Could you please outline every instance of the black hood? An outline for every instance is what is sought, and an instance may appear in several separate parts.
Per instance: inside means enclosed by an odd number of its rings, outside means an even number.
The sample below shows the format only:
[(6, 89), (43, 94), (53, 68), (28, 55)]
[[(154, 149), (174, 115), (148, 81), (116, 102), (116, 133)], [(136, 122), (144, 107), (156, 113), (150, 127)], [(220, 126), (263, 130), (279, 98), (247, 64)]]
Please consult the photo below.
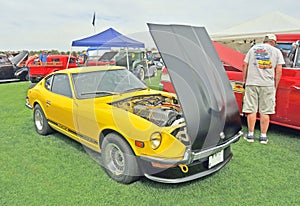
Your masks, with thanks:
[(23, 50), (25, 51), (22, 51), (11, 59), (9, 60), (16, 66), (17, 66), (28, 57), (29, 53), (30, 52)]
[(178, 25), (168, 25), (148, 24), (150, 32), (168, 70), (174, 87), (183, 111), (184, 116), (186, 120), (188, 133), (191, 138), (193, 150), (201, 150), (213, 147), (227, 140), (238, 133), (241, 129), (241, 122), (237, 103), (229, 81), (224, 68), (218, 55), (204, 27), (198, 27)]

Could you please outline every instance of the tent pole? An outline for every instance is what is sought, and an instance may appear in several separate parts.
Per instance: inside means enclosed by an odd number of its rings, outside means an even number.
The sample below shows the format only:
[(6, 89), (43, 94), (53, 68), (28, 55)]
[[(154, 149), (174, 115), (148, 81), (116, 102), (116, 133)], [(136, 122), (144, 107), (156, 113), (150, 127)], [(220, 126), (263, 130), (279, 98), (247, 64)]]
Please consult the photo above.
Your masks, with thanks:
[(96, 66), (98, 66), (98, 59), (99, 51), (99, 47), (97, 47), (97, 55), (96, 62)]
[(68, 68), (71, 55), (72, 51), (72, 46), (71, 46), (69, 55), (66, 67), (66, 70)]
[(147, 74), (149, 82), (152, 83), (151, 80), (149, 73), (149, 69), (148, 62), (146, 62)]
[(126, 51), (127, 61), (127, 68), (129, 71), (129, 62), (128, 51), (128, 47), (126, 47)]

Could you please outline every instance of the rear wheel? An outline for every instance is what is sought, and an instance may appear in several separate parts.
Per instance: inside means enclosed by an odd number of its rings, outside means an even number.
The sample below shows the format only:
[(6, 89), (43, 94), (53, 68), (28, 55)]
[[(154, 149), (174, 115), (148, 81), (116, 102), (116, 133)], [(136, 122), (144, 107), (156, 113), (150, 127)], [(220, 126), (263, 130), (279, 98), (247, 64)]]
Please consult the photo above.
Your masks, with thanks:
[(139, 178), (139, 171), (138, 164), (136, 158), (127, 142), (119, 135), (115, 133), (111, 133), (104, 137), (103, 142), (101, 146), (102, 165), (109, 176), (116, 181), (125, 184), (129, 184), (135, 181)]
[(145, 76), (145, 73), (143, 68), (140, 68), (138, 73), (138, 77), (140, 80), (144, 80)]
[(157, 75), (157, 68), (155, 68), (157, 67), (153, 68), (153, 77), (156, 77)]
[(36, 130), (39, 134), (43, 135), (47, 135), (53, 132), (52, 128), (49, 125), (47, 120), (41, 107), (37, 104), (34, 108), (33, 117)]

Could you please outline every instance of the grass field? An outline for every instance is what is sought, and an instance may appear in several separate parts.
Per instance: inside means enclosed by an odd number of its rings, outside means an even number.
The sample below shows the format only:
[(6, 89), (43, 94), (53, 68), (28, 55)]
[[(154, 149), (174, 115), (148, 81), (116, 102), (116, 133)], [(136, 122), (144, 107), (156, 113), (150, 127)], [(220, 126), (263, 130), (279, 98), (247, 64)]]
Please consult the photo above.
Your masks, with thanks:
[(0, 205), (151, 205), (268, 205), (300, 205), (300, 140), (298, 131), (272, 125), (269, 131), (270, 140), (268, 145), (262, 145), (257, 142), (251, 144), (242, 139), (231, 147), (234, 153), (233, 159), (220, 171), (206, 178), (182, 184), (174, 185), (162, 184), (150, 181), (144, 178), (130, 185), (119, 184), (110, 179), (101, 167), (80, 144), (64, 136), (57, 133), (45, 137), (37, 134), (34, 128), (31, 111), (25, 107), (25, 99), (29, 82), (18, 83), (0, 84)]

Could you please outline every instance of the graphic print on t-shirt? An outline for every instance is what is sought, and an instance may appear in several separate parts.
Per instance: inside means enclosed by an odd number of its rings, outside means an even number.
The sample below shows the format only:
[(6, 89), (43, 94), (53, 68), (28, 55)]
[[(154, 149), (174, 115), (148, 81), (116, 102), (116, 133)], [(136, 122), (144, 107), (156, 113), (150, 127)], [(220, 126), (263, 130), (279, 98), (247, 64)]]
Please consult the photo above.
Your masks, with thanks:
[(254, 53), (255, 55), (256, 61), (258, 68), (263, 69), (271, 69), (272, 67), (272, 62), (270, 60), (270, 55), (264, 46), (258, 46), (254, 49)]

